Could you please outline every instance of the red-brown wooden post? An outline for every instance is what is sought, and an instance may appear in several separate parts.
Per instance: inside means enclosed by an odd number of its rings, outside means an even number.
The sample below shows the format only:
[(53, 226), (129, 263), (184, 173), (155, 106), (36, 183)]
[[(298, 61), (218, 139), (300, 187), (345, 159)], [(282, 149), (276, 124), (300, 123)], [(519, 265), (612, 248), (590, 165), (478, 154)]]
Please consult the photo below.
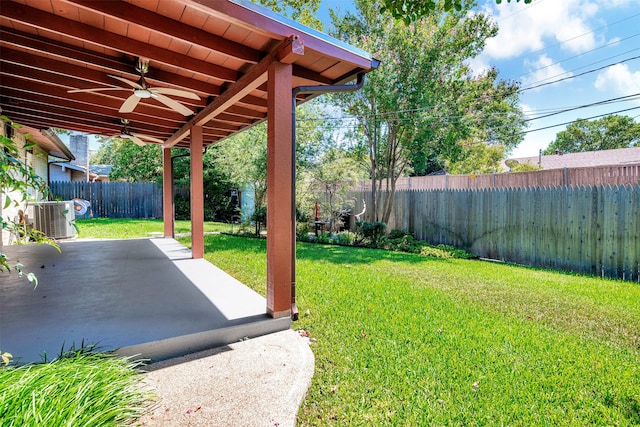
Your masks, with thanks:
[(268, 103), (267, 180), (267, 313), (273, 317), (291, 316), (291, 287), (294, 280), (291, 261), (295, 250), (292, 234), (292, 219), (293, 204), (291, 187), (293, 175), (292, 124), (292, 104), (291, 99), (292, 65), (275, 62), (268, 67)]
[(204, 204), (203, 181), (203, 132), (201, 126), (192, 126), (191, 131), (190, 162), (190, 189), (191, 219), (192, 249), (192, 258), (195, 259), (203, 258), (204, 254)]
[(171, 148), (163, 148), (163, 213), (164, 237), (175, 237), (174, 220), (173, 195), (173, 175), (171, 153)]

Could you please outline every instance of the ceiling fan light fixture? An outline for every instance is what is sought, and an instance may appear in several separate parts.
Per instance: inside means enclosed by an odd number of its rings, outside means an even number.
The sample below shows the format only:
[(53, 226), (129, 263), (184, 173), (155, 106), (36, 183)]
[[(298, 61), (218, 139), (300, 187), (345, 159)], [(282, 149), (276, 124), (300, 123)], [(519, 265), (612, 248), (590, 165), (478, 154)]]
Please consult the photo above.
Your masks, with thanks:
[(150, 98), (152, 95), (150, 91), (146, 89), (134, 89), (134, 93), (137, 97), (142, 98)]

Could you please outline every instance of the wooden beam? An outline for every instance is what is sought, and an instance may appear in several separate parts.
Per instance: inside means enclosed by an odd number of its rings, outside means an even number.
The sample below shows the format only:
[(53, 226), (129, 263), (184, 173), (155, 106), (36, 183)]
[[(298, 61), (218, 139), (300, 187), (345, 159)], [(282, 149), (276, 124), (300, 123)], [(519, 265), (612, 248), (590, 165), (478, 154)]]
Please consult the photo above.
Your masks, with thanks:
[(106, 48), (144, 58), (153, 58), (154, 61), (178, 67), (185, 70), (189, 70), (204, 76), (213, 77), (225, 81), (234, 82), (241, 76), (237, 71), (214, 64), (209, 63), (146, 43), (100, 29), (74, 20), (68, 19), (17, 3), (12, 2), (10, 7), (3, 7), (2, 13), (4, 18), (41, 30), (48, 31), (75, 39), (84, 43), (91, 43)]
[(257, 50), (194, 27), (187, 25), (175, 20), (125, 2), (120, 1), (66, 0), (83, 8), (96, 11), (114, 18), (129, 25), (138, 25), (161, 34), (168, 35), (187, 42), (193, 45), (201, 46), (228, 56), (252, 63), (257, 63), (263, 56), (261, 52)]
[(312, 29), (299, 29), (243, 6), (235, 2), (203, 0), (175, 0), (199, 8), (207, 13), (215, 12), (220, 16), (225, 16), (237, 25), (268, 37), (279, 35), (284, 37), (295, 32), (300, 38), (304, 44), (306, 49), (317, 52), (323, 56), (335, 58), (367, 70), (372, 69), (371, 60), (366, 54), (358, 54), (353, 47), (341, 46), (341, 42), (334, 39), (327, 40), (325, 36)]
[[(0, 70), (0, 77), (3, 86), (30, 92), (45, 97), (57, 98), (63, 100), (73, 100), (77, 104), (76, 108), (96, 112), (100, 109), (107, 108), (111, 110), (111, 117), (121, 116), (118, 111), (124, 99), (107, 94), (83, 93), (67, 94), (67, 88), (49, 84), (42, 82), (41, 71), (25, 69), (24, 74), (20, 76), (7, 74), (3, 73), (5, 69), (4, 65)], [(167, 108), (158, 107), (147, 102), (141, 102), (136, 108), (135, 112), (129, 114), (136, 114), (140, 116), (147, 116), (151, 119), (163, 118), (163, 119), (181, 122), (185, 118), (180, 114)], [(52, 98), (51, 103), (55, 102)]]
[(163, 150), (163, 220), (164, 238), (175, 237), (174, 214), (173, 191), (173, 173), (171, 153), (172, 149), (168, 148)]
[[(204, 202), (203, 179), (203, 131), (201, 126), (194, 126), (191, 128), (190, 167), (190, 175), (191, 221), (192, 259), (200, 259), (204, 257)], [(163, 147), (164, 151), (170, 148)]]
[(275, 49), (270, 52), (261, 62), (257, 64), (228, 89), (215, 99), (179, 130), (163, 145), (166, 147), (171, 147), (186, 137), (189, 130), (192, 126), (202, 126), (239, 100), (244, 97), (257, 87), (267, 81), (267, 72), (269, 67), (272, 63), (277, 62), (282, 58), (288, 61), (292, 60), (293, 56), (298, 55), (304, 52), (304, 47), (300, 45), (299, 41), (297, 36), (291, 36), (285, 40)]
[[(139, 76), (135, 71), (133, 64), (126, 60), (118, 60), (93, 53), (74, 46), (54, 43), (48, 40), (41, 39), (36, 36), (21, 33), (14, 30), (3, 28), (0, 31), (0, 46), (5, 47), (26, 51), (32, 58), (28, 63), (39, 62), (41, 57), (46, 57), (77, 65), (85, 69), (99, 69), (105, 74), (126, 75), (133, 80), (137, 80)], [(180, 75), (153, 68), (145, 77), (150, 84), (161, 83), (191, 91), (207, 96), (214, 96), (220, 94), (220, 86)], [(85, 75), (81, 74), (76, 76), (79, 82), (83, 81)], [(116, 81), (110, 78), (112, 85)]]
[(293, 158), (294, 154), (292, 146), (292, 102), (291, 97), (292, 65), (274, 62), (269, 66), (268, 93), (269, 102), (267, 150), (267, 312), (274, 317), (283, 317), (291, 315), (291, 293), (294, 276), (292, 260), (295, 253), (295, 239), (292, 234), (293, 210), (292, 183), (295, 163)]

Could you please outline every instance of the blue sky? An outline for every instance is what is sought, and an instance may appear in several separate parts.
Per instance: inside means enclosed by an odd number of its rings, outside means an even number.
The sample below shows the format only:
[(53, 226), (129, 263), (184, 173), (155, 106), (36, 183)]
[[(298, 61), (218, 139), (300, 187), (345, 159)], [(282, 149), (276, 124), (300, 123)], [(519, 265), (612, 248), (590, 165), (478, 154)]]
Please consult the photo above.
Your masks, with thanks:
[[(493, 16), (499, 27), (499, 34), (488, 41), (484, 52), (469, 63), (477, 71), (492, 66), (498, 67), (500, 79), (520, 81), (522, 90), (520, 97), (522, 108), (531, 120), (524, 141), (512, 152), (512, 157), (535, 156), (555, 139), (556, 133), (566, 128), (566, 124), (543, 130), (538, 129), (563, 123), (632, 108), (636, 109), (619, 113), (640, 120), (640, 7), (640, 0), (535, 0), (529, 5), (514, 0), (497, 5), (494, 0), (479, 0), (478, 10)], [(342, 12), (351, 8), (351, 0), (322, 0), (320, 18), (328, 23), (328, 8), (337, 8)], [(544, 118), (537, 117), (566, 109), (637, 94), (629, 100), (620, 100), (587, 108), (579, 108)]]

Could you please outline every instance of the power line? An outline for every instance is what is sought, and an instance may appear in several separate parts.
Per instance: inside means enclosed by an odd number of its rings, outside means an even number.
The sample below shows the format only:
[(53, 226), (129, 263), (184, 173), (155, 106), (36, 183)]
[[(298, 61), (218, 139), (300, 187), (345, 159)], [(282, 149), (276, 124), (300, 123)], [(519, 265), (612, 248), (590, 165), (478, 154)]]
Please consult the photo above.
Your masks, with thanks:
[(613, 26), (631, 19), (635, 17), (640, 16), (640, 12), (617, 21), (612, 22), (602, 26), (590, 31), (584, 33), (570, 38), (556, 43), (543, 48), (537, 50), (530, 53), (532, 55), (542, 52), (551, 48), (551, 47), (555, 47), (576, 39), (584, 36), (590, 34), (594, 33), (599, 30)]
[(550, 82), (542, 83), (537, 85), (525, 87), (518, 90), (519, 93), (529, 90), (552, 84), (560, 82), (566, 80), (571, 79), (602, 70), (609, 67), (631, 61), (640, 58), (640, 56), (636, 56), (634, 57), (628, 58), (617, 62), (593, 69), (589, 70), (585, 72), (555, 80)]
[(540, 119), (552, 116), (579, 109), (591, 107), (599, 105), (607, 104), (615, 102), (618, 102), (622, 100), (627, 101), (637, 99), (640, 95), (640, 93), (636, 93), (636, 94), (619, 97), (583, 105), (569, 108), (533, 118), (524, 120), (526, 122)]
[(602, 114), (593, 116), (587, 118), (575, 120), (558, 124), (543, 127), (531, 130), (524, 131), (520, 133), (521, 135), (525, 134), (539, 131), (570, 124), (577, 122), (579, 120), (590, 120), (596, 118), (602, 117), (609, 116), (623, 112), (635, 110), (640, 109), (640, 105), (639, 107), (633, 107), (609, 113)]
[[(539, 110), (531, 110), (525, 113), (530, 116), (534, 113), (538, 112), (543, 115), (526, 119), (523, 122), (528, 122), (571, 111), (601, 105), (632, 101), (640, 97), (640, 93), (611, 98), (586, 104)], [(417, 117), (416, 114), (424, 111), (433, 110), (440, 107), (436, 106), (425, 106), (425, 107), (373, 114), (368, 114), (363, 116), (364, 119), (388, 119), (385, 121), (398, 122), (415, 121)], [(361, 118), (356, 116), (326, 116), (322, 117), (310, 117), (297, 119), (296, 123), (304, 125), (309, 122), (316, 122), (339, 121), (343, 122), (360, 120)], [(449, 115), (439, 115), (439, 118), (446, 119), (458, 119), (468, 117), (467, 115)], [(508, 115), (509, 113), (502, 113), (497, 113), (485, 114), (484, 117), (494, 117)], [(400, 114), (408, 114), (408, 117), (399, 117), (389, 119), (389, 115)], [(339, 125), (340, 126), (349, 128), (359, 126), (356, 122), (355, 124)], [(335, 126), (327, 124), (325, 128)]]
[[(528, 72), (520, 75), (519, 78), (521, 78), (525, 76), (561, 63), (584, 55), (614, 45), (632, 38), (640, 36), (640, 32), (629, 36), (622, 39), (614, 40), (608, 43), (597, 48), (586, 51), (581, 53), (552, 63), (535, 69)], [(628, 51), (621, 54), (615, 55), (611, 57), (588, 64), (582, 67), (583, 68), (590, 66), (608, 59), (628, 53), (640, 49), (632, 49)], [(575, 69), (570, 71), (575, 71)], [(547, 79), (541, 80), (543, 81)]]

